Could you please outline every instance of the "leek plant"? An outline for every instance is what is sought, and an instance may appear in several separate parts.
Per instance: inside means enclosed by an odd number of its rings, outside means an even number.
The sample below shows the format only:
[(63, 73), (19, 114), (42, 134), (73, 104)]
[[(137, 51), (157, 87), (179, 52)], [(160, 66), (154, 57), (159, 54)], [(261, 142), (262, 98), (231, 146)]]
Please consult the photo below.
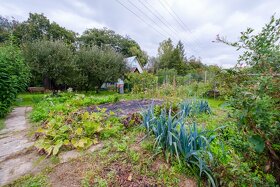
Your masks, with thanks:
[(214, 138), (213, 133), (205, 130), (199, 130), (196, 123), (186, 124), (186, 118), (192, 114), (192, 112), (205, 112), (210, 113), (210, 108), (207, 102), (201, 101), (195, 101), (194, 104), (189, 102), (185, 102), (180, 105), (180, 111), (176, 114), (172, 116), (172, 110), (164, 108), (161, 111), (160, 115), (157, 118), (154, 113), (154, 105), (152, 104), (146, 111), (142, 113), (143, 119), (143, 124), (149, 134), (152, 132), (155, 136), (154, 148), (162, 150), (166, 157), (167, 161), (171, 158), (175, 156), (179, 163), (186, 162), (188, 166), (192, 167), (194, 166), (199, 168), (199, 176), (205, 174), (210, 181), (212, 186), (216, 186), (216, 181), (212, 174), (210, 169), (206, 163), (206, 159), (212, 160), (212, 155), (210, 151), (210, 144)]

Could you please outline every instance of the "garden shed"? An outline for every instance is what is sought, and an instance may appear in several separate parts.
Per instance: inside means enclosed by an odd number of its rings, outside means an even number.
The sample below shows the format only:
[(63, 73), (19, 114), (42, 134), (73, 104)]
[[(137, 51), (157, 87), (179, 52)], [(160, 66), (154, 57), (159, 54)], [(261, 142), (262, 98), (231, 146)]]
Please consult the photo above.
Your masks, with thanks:
[[(128, 68), (130, 72), (137, 73), (138, 73), (142, 74), (144, 71), (138, 60), (136, 56), (131, 56), (133, 57), (129, 57), (124, 59)], [(124, 81), (120, 78), (119, 77), (118, 82), (111, 84), (113, 83), (104, 83), (101, 88), (105, 89), (109, 87), (114, 85), (115, 86), (117, 87), (118, 91), (118, 92), (123, 93)]]
[(126, 63), (128, 68), (129, 68), (131, 72), (134, 72), (143, 73), (143, 69), (138, 60), (136, 56), (132, 56), (132, 57), (125, 58)]

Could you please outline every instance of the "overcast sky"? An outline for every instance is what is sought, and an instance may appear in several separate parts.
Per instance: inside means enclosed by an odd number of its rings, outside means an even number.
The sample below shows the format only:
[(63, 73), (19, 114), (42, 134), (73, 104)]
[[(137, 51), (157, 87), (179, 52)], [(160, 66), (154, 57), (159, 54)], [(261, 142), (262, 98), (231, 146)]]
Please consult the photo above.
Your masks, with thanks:
[(229, 41), (236, 41), (241, 32), (250, 27), (260, 30), (263, 25), (268, 22), (271, 16), (275, 13), (279, 18), (280, 8), (280, 0), (176, 0), (80, 0), (47, 0), (43, 1), (35, 0), (0, 0), (0, 14), (3, 16), (12, 16), (21, 21), (26, 20), (29, 12), (44, 13), (51, 20), (65, 27), (81, 34), (86, 28), (101, 28), (106, 27), (113, 30), (122, 35), (128, 35), (139, 43), (142, 49), (146, 51), (150, 56), (156, 56), (159, 43), (168, 37), (176, 44), (179, 39), (183, 41), (186, 49), (186, 54), (188, 57), (192, 55), (201, 57), (203, 63), (210, 64), (215, 64), (224, 67), (230, 67), (235, 64), (238, 54), (233, 48), (217, 43), (213, 43), (217, 35), (226, 36)]

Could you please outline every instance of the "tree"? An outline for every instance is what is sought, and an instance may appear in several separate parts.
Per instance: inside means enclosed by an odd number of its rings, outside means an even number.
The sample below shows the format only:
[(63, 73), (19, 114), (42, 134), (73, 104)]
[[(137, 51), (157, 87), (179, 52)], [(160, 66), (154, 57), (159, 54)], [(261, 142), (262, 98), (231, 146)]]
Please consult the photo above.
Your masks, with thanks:
[(73, 51), (71, 49), (68, 45), (61, 41), (49, 41), (41, 40), (43, 41), (28, 42), (23, 48), (25, 58), (28, 65), (30, 66), (32, 74), (32, 83), (36, 85), (40, 85), (44, 82), (45, 87), (56, 90), (60, 86), (67, 85), (71, 85), (76, 77), (75, 72), (75, 68)]
[(0, 79), (0, 117), (4, 117), (4, 116), (9, 110), (9, 108), (15, 100), (18, 93), (26, 88), (29, 80), (29, 68), (24, 62), (24, 60), (21, 51), (16, 47), (10, 44), (7, 44), (3, 46), (0, 46)]
[(176, 46), (176, 47), (173, 52), (172, 60), (173, 64), (172, 62), (172, 68), (176, 69), (178, 74), (180, 75), (184, 75), (186, 70), (185, 55), (184, 47), (181, 41), (179, 41), (177, 45)]
[(159, 44), (158, 52), (159, 60), (159, 67), (160, 69), (171, 68), (172, 66), (172, 58), (174, 47), (170, 38), (166, 39), (168, 40), (165, 40)]
[(80, 38), (81, 44), (83, 46), (96, 46), (94, 45), (101, 47), (106, 46), (110, 46), (115, 49), (115, 51), (119, 52), (125, 56), (126, 57), (135, 56), (136, 55), (142, 66), (146, 63), (148, 58), (147, 54), (143, 51), (141, 49), (138, 43), (130, 38), (129, 36), (124, 37), (116, 33), (112, 30), (106, 28), (102, 29), (101, 29), (93, 28), (95, 29), (90, 29), (86, 30)]
[(43, 15), (45, 14), (30, 13), (29, 16), (28, 20), (21, 23), (16, 26), (14, 31), (13, 33), (18, 40), (19, 45), (20, 44), (28, 42), (32, 42), (38, 40), (61, 40), (65, 42), (66, 43), (71, 44), (75, 42), (76, 34), (72, 31), (68, 30), (54, 22), (51, 23), (47, 17)]
[(12, 16), (11, 20), (10, 18), (7, 18), (0, 16), (0, 43), (3, 43), (8, 41), (10, 36), (10, 35), (19, 23), (20, 22), (16, 21)]
[(273, 15), (270, 22), (263, 27), (262, 31), (258, 34), (254, 34), (254, 29), (248, 27), (245, 32), (241, 32), (240, 40), (237, 42), (229, 42), (225, 40), (226, 39), (217, 35), (217, 41), (237, 48), (237, 50), (245, 50), (245, 52), (239, 57), (237, 66), (242, 67), (247, 66), (251, 67), (251, 71), (255, 73), (263, 73), (268, 74), (279, 73), (280, 65), (280, 59), (279, 61), (280, 53), (280, 47), (279, 43), (280, 39), (280, 19), (276, 19)]
[(161, 42), (158, 50), (159, 62), (159, 67), (162, 69), (168, 68), (169, 69), (175, 69), (179, 75), (184, 75), (185, 73), (186, 68), (185, 57), (185, 53), (183, 44), (180, 40), (178, 43), (175, 47), (173, 46), (172, 41), (170, 38), (169, 39), (162, 42), (162, 44)]
[(80, 49), (77, 53), (77, 64), (80, 70), (81, 74), (85, 79), (84, 83), (84, 87), (88, 90), (90, 89), (94, 89), (98, 92), (101, 87), (103, 83), (110, 82), (116, 82), (118, 78), (122, 77), (126, 71), (126, 65), (123, 56), (119, 53), (116, 52), (113, 48), (109, 47), (100, 47), (95, 46), (91, 47), (84, 47)]

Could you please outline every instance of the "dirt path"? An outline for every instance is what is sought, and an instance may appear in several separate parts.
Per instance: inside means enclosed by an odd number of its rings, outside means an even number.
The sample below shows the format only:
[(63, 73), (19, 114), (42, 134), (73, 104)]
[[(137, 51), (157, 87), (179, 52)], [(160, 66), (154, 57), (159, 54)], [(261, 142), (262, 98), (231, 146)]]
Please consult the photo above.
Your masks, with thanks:
[(33, 163), (36, 156), (30, 148), (33, 146), (33, 142), (28, 139), (27, 134), (28, 125), (26, 117), (26, 112), (30, 111), (32, 107), (16, 107), (7, 118), (5, 122), (5, 128), (0, 131), (0, 186), (8, 183), (29, 172), (33, 169)]

